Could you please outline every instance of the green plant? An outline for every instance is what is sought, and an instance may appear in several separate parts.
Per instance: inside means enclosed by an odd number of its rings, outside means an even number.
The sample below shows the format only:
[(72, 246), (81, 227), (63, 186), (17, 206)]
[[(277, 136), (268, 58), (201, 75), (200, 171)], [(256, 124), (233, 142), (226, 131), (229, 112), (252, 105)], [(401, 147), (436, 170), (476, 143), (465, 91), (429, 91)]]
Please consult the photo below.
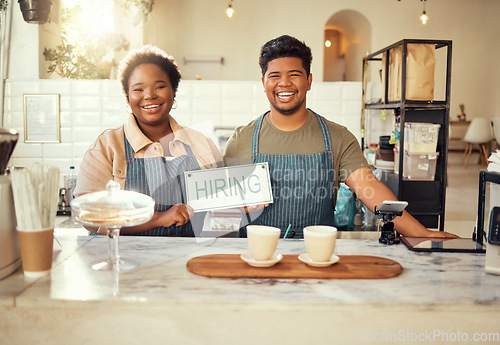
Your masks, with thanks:
[(106, 79), (110, 77), (111, 68), (118, 65), (115, 60), (107, 61), (102, 58), (102, 52), (111, 47), (115, 47), (115, 50), (128, 49), (128, 41), (121, 35), (109, 35), (109, 36), (99, 40), (95, 43), (82, 44), (78, 46), (69, 44), (64, 38), (61, 44), (53, 48), (45, 48), (43, 53), (45, 60), (51, 62), (47, 71), (50, 74), (56, 73), (62, 77), (76, 79)]
[(151, 12), (152, 11), (152, 7), (154, 3), (154, 0), (127, 0), (122, 3), (122, 4), (124, 8), (130, 9), (131, 6), (137, 8), (138, 13), (139, 17), (143, 17), (140, 19), (145, 20)]
[(43, 54), (46, 60), (51, 62), (48, 68), (48, 74), (56, 73), (65, 78), (80, 79), (99, 79), (108, 78), (109, 76), (105, 76), (96, 66), (95, 62), (84, 53), (79, 53), (76, 48), (76, 47), (64, 41), (62, 43), (54, 48), (45, 48)]
[(93, 37), (80, 36), (77, 40), (71, 40), (68, 31), (77, 32), (84, 34), (86, 33), (85, 26), (81, 19), (81, 6), (76, 6), (70, 9), (63, 6), (61, 8), (61, 43), (53, 48), (44, 48), (43, 54), (45, 59), (49, 64), (47, 71), (49, 75), (55, 73), (64, 78), (81, 79), (105, 79), (109, 78), (112, 67), (117, 65), (113, 58), (113, 52), (129, 49), (129, 41), (121, 34), (109, 33)]
[(0, 12), (5, 11), (7, 9), (8, 5), (8, 0), (0, 0)]

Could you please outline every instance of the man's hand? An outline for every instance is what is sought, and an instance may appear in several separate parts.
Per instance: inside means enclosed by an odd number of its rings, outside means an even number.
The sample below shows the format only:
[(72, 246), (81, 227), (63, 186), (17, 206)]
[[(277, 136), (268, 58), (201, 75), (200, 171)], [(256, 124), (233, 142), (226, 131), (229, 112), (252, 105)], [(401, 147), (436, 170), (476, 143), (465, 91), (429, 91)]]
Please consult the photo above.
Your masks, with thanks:
[(251, 213), (256, 212), (263, 209), (264, 207), (268, 207), (269, 206), (268, 202), (267, 204), (253, 205), (242, 207), (239, 208), (242, 213)]
[(426, 235), (424, 235), (425, 237), (443, 239), (447, 239), (460, 238), (460, 237), (454, 234), (449, 233), (445, 231), (436, 231), (428, 230)]

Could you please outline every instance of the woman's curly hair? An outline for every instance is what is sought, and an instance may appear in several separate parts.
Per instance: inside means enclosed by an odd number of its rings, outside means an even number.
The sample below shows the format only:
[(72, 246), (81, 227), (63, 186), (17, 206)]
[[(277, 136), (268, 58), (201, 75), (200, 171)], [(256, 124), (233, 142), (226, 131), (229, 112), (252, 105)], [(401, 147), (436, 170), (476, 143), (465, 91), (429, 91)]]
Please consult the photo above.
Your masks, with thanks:
[(118, 68), (119, 78), (122, 85), (122, 90), (129, 101), (129, 83), (130, 75), (136, 67), (142, 64), (154, 64), (160, 67), (166, 73), (168, 77), (175, 95), (181, 78), (181, 74), (178, 66), (173, 57), (169, 55), (159, 48), (152, 45), (147, 45), (138, 49), (130, 51), (121, 61)]

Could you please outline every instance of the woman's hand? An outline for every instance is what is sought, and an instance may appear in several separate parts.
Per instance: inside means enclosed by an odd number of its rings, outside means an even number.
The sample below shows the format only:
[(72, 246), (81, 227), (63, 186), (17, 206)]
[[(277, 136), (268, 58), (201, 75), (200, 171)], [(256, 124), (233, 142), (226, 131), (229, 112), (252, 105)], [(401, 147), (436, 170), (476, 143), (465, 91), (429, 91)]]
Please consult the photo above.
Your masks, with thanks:
[(180, 203), (173, 206), (166, 211), (162, 212), (161, 217), (161, 222), (162, 226), (167, 227), (174, 225), (178, 226), (186, 224), (190, 219), (194, 212), (191, 206)]

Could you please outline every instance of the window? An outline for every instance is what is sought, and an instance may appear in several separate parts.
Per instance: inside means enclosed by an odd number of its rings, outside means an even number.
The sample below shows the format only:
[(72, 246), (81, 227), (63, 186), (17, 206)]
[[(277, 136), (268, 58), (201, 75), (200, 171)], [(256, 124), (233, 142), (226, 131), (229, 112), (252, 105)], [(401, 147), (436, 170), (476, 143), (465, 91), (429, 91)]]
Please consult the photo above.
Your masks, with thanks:
[(46, 64), (45, 76), (51, 78), (100, 79), (115, 78), (116, 68), (121, 58), (129, 49), (142, 44), (142, 27), (141, 23), (145, 18), (143, 2), (152, 2), (152, 0), (125, 0), (121, 1), (107, 0), (61, 0), (58, 28), (51, 33), (52, 37), (57, 30), (56, 36), (60, 36), (59, 40), (41, 40), (43, 47), (43, 58)]

